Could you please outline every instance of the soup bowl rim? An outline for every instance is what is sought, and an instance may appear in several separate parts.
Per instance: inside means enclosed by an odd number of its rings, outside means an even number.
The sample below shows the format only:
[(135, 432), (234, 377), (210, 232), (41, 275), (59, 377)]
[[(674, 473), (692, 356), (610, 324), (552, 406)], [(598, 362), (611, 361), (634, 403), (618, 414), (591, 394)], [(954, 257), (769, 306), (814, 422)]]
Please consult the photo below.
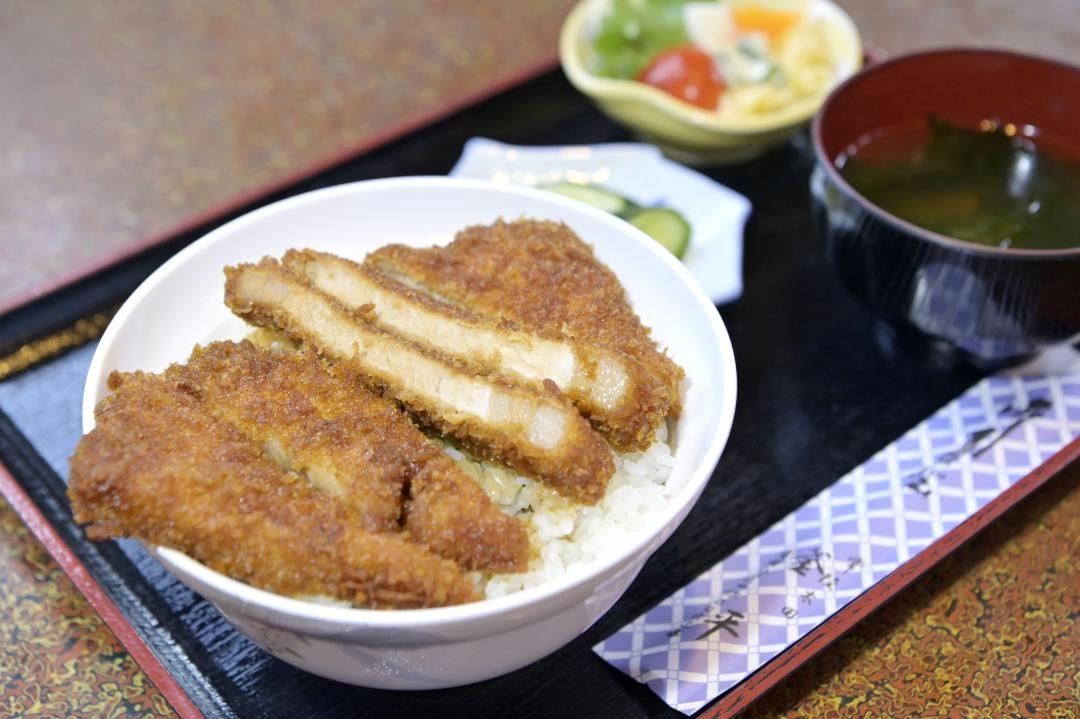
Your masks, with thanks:
[(950, 249), (995, 257), (1034, 260), (1057, 260), (1063, 258), (1080, 257), (1080, 247), (1049, 249), (1005, 248), (980, 244), (927, 229), (903, 219), (873, 202), (847, 182), (836, 166), (834, 159), (825, 150), (823, 132), (831, 107), (853, 85), (863, 82), (872, 82), (871, 77), (886, 68), (932, 56), (979, 55), (992, 55), (1056, 65), (1072, 72), (1080, 73), (1080, 67), (1035, 55), (993, 48), (965, 47), (953, 47), (908, 53), (866, 66), (859, 72), (840, 83), (830, 94), (812, 121), (811, 138), (818, 167), (827, 174), (829, 180), (875, 218), (901, 232)]

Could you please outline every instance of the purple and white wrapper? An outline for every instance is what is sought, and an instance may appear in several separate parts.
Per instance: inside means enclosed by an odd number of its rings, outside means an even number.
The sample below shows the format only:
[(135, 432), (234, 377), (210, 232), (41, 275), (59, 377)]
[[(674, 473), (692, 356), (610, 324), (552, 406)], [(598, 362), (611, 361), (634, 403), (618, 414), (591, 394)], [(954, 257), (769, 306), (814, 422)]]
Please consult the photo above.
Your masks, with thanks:
[(737, 684), (905, 562), (958, 525), (1080, 435), (1080, 375), (1079, 371), (1053, 377), (989, 377), (976, 385), (740, 549), (594, 648), (603, 659), (656, 692), (668, 705), (690, 715)]

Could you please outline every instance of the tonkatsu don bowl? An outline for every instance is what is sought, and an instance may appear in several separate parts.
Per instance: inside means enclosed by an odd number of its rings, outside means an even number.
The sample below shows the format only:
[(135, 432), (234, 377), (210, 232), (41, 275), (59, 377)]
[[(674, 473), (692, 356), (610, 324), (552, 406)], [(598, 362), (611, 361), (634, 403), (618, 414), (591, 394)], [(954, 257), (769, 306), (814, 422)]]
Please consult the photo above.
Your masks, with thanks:
[[(580, 635), (618, 600), (651, 555), (682, 522), (708, 482), (730, 432), (735, 406), (735, 364), (729, 338), (716, 309), (679, 262), (645, 234), (618, 218), (555, 194), (458, 179), (420, 177), (376, 180), (328, 188), (280, 201), (227, 223), (186, 248), (155, 272), (124, 304), (102, 338), (89, 370), (83, 405), (84, 440), (71, 463), (74, 513), (93, 539), (135, 535), (181, 581), (213, 603), (240, 631), (281, 660), (322, 676), (363, 686), (397, 689), (433, 689), (481, 681), (532, 663)], [(459, 467), (484, 488), (484, 511), (512, 515), (526, 527), (531, 555), (513, 570), (483, 531), (457, 546), (472, 505), (450, 502), (422, 515), (417, 497), (405, 506), (400, 535), (359, 540), (365, 565), (335, 584), (337, 602), (314, 598), (311, 591), (269, 591), (253, 585), (284, 587), (331, 556), (310, 543), (287, 547), (293, 529), (263, 495), (223, 495), (203, 476), (237, 468), (254, 489), (263, 481), (287, 481), (289, 489), (271, 496), (311, 503), (312, 515), (295, 520), (331, 542), (355, 530), (338, 522), (375, 522), (352, 509), (327, 511), (321, 490), (345, 491), (300, 465), (319, 438), (347, 431), (370, 434), (367, 454), (341, 455), (381, 471), (388, 455), (420, 477), (428, 464), (438, 469), (424, 496), (437, 497)], [(436, 277), (462, 257), (439, 254), (467, 241), (475, 243), (523, 227), (565, 236), (626, 291), (616, 293), (651, 335), (659, 361), (682, 370), (671, 409), (646, 392), (637, 398), (648, 423), (611, 404), (611, 371), (596, 372), (594, 385), (569, 379), (568, 361), (606, 368), (607, 357), (626, 357), (594, 338), (565, 350), (547, 329), (530, 339), (528, 321), (515, 322), (513, 297), (489, 320), (449, 305), (459, 283), (482, 300), (491, 287), (513, 276), (526, 296), (548, 286), (556, 299), (533, 296), (545, 313), (567, 312), (568, 327), (603, 309), (595, 297), (579, 303), (581, 276), (550, 262), (543, 278), (490, 254)], [(278, 446), (306, 426), (296, 415), (297, 398), (269, 390), (309, 376), (313, 394), (344, 385), (369, 398), (347, 421), (326, 419), (292, 448)], [(521, 438), (462, 420), (461, 396), (478, 382), (488, 407), (526, 407), (536, 421)], [(86, 496), (123, 484), (122, 472), (138, 474), (123, 490), (157, 512), (156, 533), (118, 532), (126, 516), (89, 516), (120, 503), (113, 495), (96, 510)], [(600, 460), (579, 448), (555, 463), (530, 455), (530, 443), (554, 447), (570, 428), (602, 447)], [(302, 346), (285, 360), (249, 341), (257, 327), (282, 330)], [(498, 366), (491, 378), (438, 374), (469, 365), (467, 351)], [(202, 435), (220, 437), (231, 447), (196, 457)], [(416, 277), (442, 282), (432, 297), (416, 298)], [(376, 415), (394, 426), (390, 439), (363, 423)], [(370, 258), (383, 259), (388, 276), (371, 282)], [(448, 591), (431, 578), (449, 566), (456, 578)], [(223, 564), (200, 554), (209, 546), (231, 554)], [(386, 334), (377, 326), (393, 313), (401, 332)], [(612, 476), (598, 485), (581, 478), (591, 472)], [(259, 454), (288, 455), (283, 469)], [(484, 350), (482, 339), (505, 342), (498, 352)], [(433, 571), (431, 577), (409, 578), (410, 567)], [(377, 393), (358, 383), (376, 377)], [(543, 379), (534, 387), (525, 380), (531, 371)], [(259, 563), (290, 562), (295, 566), (265, 567)], [(341, 439), (321, 448), (333, 455)]]

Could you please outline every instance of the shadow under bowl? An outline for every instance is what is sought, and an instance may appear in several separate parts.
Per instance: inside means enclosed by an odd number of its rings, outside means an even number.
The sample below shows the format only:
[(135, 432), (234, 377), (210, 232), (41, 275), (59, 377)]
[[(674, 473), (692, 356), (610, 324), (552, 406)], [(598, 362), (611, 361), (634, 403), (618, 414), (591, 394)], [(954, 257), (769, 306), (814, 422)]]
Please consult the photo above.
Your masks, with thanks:
[(983, 367), (1005, 366), (1030, 356), (1047, 347), (1069, 341), (1080, 332), (1080, 227), (1074, 248), (1054, 250), (1005, 249), (971, 243), (923, 229), (883, 210), (858, 193), (839, 173), (835, 162), (848, 148), (867, 135), (932, 114), (951, 124), (973, 128), (986, 119), (1033, 126), (1046, 135), (1080, 148), (1080, 69), (1049, 60), (1003, 51), (972, 49), (952, 49), (909, 54), (869, 67), (836, 89), (813, 122), (812, 135), (817, 164), (810, 183), (816, 223), (826, 242), (826, 250), (844, 286), (875, 313), (902, 328), (913, 328), (937, 340), (945, 340), (965, 360)]

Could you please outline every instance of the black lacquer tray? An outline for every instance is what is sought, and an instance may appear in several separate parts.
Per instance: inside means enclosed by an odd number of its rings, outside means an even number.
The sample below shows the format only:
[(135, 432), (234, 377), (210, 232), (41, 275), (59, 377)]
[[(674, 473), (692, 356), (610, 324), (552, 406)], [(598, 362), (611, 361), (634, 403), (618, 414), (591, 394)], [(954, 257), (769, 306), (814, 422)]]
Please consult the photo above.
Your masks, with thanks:
[[(94, 584), (118, 612), (109, 625), (125, 624), (150, 651), (151, 677), (173, 688), (165, 693), (182, 714), (249, 717), (510, 716), (681, 716), (646, 689), (610, 667), (590, 651), (593, 645), (777, 521), (980, 378), (975, 371), (945, 365), (894, 336), (847, 295), (832, 274), (811, 220), (808, 181), (813, 159), (804, 135), (750, 163), (706, 170), (706, 174), (749, 197), (755, 208), (745, 236), (745, 296), (719, 310), (730, 332), (738, 366), (738, 408), (730, 442), (702, 498), (681, 528), (650, 560), (628, 592), (593, 628), (554, 655), (504, 677), (453, 690), (401, 693), (356, 688), (311, 676), (267, 655), (230, 628), (213, 607), (175, 581), (134, 543), (90, 544), (72, 522), (64, 491), (67, 459), (79, 437), (82, 388), (93, 343), (0, 383), (0, 457), (37, 520), (44, 518), (54, 554), (71, 551), (65, 568), (81, 564)], [(515, 144), (575, 144), (629, 140), (627, 132), (604, 118), (557, 73), (551, 73), (289, 189), (291, 194), (342, 182), (386, 176), (447, 173), (469, 137), (480, 135)], [(114, 305), (159, 264), (208, 226), (5, 317), (0, 341), (43, 331), (63, 320)]]

